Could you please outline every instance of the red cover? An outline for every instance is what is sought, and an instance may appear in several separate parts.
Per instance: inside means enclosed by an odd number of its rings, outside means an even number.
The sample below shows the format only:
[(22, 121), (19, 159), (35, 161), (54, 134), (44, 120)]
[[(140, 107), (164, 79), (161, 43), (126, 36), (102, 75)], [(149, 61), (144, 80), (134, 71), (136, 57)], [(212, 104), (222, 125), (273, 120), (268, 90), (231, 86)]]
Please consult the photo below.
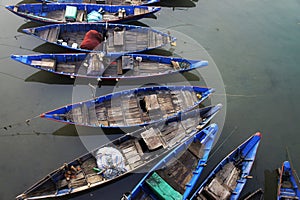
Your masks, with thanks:
[(80, 48), (85, 49), (92, 50), (96, 48), (94, 47), (96, 47), (103, 41), (103, 37), (102, 34), (95, 30), (92, 30), (88, 31), (85, 35), (84, 39), (81, 44), (80, 47)]

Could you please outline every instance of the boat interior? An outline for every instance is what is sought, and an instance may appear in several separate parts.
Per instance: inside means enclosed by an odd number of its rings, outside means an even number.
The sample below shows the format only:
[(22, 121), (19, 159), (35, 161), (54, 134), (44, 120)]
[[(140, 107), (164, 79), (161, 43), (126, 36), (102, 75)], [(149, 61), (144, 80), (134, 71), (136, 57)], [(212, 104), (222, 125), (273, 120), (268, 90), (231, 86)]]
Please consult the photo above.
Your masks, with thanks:
[(197, 199), (198, 200), (212, 200), (229, 199), (232, 193), (236, 186), (237, 182), (237, 181), (240, 177), (240, 173), (241, 171), (236, 165), (234, 162), (227, 162), (222, 168), (207, 184), (200, 194), (198, 194)]
[(102, 102), (87, 105), (87, 103), (77, 104), (70, 109), (66, 114), (62, 115), (59, 119), (64, 121), (73, 122), (77, 124), (96, 126), (129, 126), (147, 123), (151, 121), (154, 121), (171, 116), (182, 110), (186, 110), (195, 105), (195, 102), (202, 98), (201, 95), (193, 91), (187, 90), (160, 90), (158, 91), (141, 91), (125, 95), (121, 95), (120, 97), (114, 97), (110, 100), (100, 101)]
[(134, 58), (128, 55), (122, 56), (114, 60), (104, 57), (96, 53), (92, 53), (88, 54), (84, 60), (80, 60), (68, 59), (67, 56), (62, 59), (57, 59), (53, 58), (42, 59), (38, 58), (34, 60), (31, 60), (31, 65), (38, 66), (45, 70), (50, 70), (59, 73), (73, 74), (77, 74), (82, 76), (103, 77), (124, 77), (143, 76), (147, 76), (158, 75), (162, 73), (169, 73), (173, 71), (190, 68), (190, 64), (184, 61), (179, 62), (177, 61), (172, 61), (169, 63), (165, 63), (161, 62), (142, 59), (139, 57)]
[[(185, 151), (171, 159), (171, 160), (162, 166), (158, 169), (152, 172), (152, 174), (146, 179), (145, 184), (142, 185), (142, 190), (139, 191), (137, 195), (134, 199), (170, 199), (181, 199), (183, 194), (185, 190), (185, 186), (191, 179), (194, 171), (198, 164), (198, 160), (203, 157), (204, 147), (198, 140), (196, 142), (192, 142)], [(151, 196), (155, 193), (155, 197)]]
[[(23, 195), (24, 197), (43, 196), (58, 196), (62, 194), (77, 192), (113, 179), (127, 172), (134, 170), (147, 163), (152, 161), (161, 155), (164, 155), (170, 151), (170, 147), (174, 146), (179, 141), (188, 135), (193, 130), (194, 130), (200, 119), (194, 119), (194, 122), (182, 120), (184, 121), (173, 121), (167, 124), (162, 124), (159, 126), (149, 126), (148, 129), (143, 128), (130, 135), (124, 136), (106, 145), (99, 148), (92, 152), (80, 157), (73, 161), (65, 165), (51, 173), (28, 190)], [(122, 171), (118, 171), (118, 166), (111, 166), (111, 170), (114, 170), (114, 173), (110, 172), (109, 176), (102, 176), (110, 169), (99, 169), (97, 163), (97, 152), (102, 148), (106, 148), (107, 147), (112, 148), (121, 153), (125, 163), (124, 164), (126, 170)], [(197, 146), (191, 145), (188, 151), (179, 158), (178, 165), (181, 173), (185, 173), (189, 178), (191, 175), (189, 168), (195, 166), (197, 157), (201, 154)], [(175, 176), (180, 172), (176, 172), (176, 168), (168, 167), (174, 171), (171, 176)], [(181, 175), (176, 181), (186, 181), (185, 176)]]
[[(145, 0), (83, 0), (80, 2), (85, 3), (100, 4), (117, 5), (139, 5), (147, 3), (147, 1)], [(54, 0), (52, 1), (58, 2), (58, 1), (62, 2), (62, 0)], [(64, 2), (70, 2), (69, 0), (65, 0)], [(74, 0), (72, 1), (76, 1), (76, 2), (78, 1)]]
[[(90, 26), (92, 31), (93, 27), (95, 29), (104, 36), (105, 40), (98, 45), (93, 51), (103, 51), (107, 53), (118, 52), (133, 52), (145, 50), (145, 49), (158, 47), (168, 43), (168, 37), (151, 30), (145, 29), (136, 28), (128, 29), (120, 27), (110, 28), (109, 27), (107, 31), (103, 25), (102, 31), (98, 29), (100, 28)], [(71, 47), (78, 47), (82, 43), (84, 38), (87, 31), (79, 31), (74, 27), (70, 27), (69, 29), (61, 30), (59, 26), (55, 26), (49, 29), (45, 29), (35, 33), (39, 37), (49, 42), (56, 43)], [(74, 30), (70, 29), (74, 28)]]
[(26, 5), (20, 6), (17, 5), (13, 7), (13, 11), (16, 12), (22, 13), (31, 17), (36, 16), (34, 17), (39, 17), (44, 20), (48, 19), (55, 20), (59, 22), (97, 22), (114, 21), (126, 18), (126, 17), (130, 17), (149, 13), (148, 7), (137, 7), (133, 8), (129, 7), (124, 8), (116, 6), (117, 7), (111, 7), (96, 5), (87, 6), (83, 5), (74, 6), (70, 5), (66, 6), (60, 4), (49, 6), (46, 4), (35, 4), (38, 6), (32, 6), (30, 7)]

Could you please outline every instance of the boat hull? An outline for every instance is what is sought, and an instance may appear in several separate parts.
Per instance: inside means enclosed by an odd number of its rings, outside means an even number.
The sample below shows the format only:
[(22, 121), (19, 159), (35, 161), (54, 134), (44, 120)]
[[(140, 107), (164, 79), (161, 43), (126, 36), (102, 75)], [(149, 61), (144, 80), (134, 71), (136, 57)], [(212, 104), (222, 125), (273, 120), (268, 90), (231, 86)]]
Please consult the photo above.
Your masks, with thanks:
[[(6, 6), (7, 9), (13, 13), (19, 16), (29, 20), (44, 24), (54, 24), (75, 23), (73, 22), (82, 23), (121, 23), (138, 20), (152, 15), (157, 12), (161, 9), (160, 7), (140, 6), (125, 6), (127, 5), (119, 6), (108, 5), (92, 4), (66, 3), (50, 3), (46, 4), (20, 4), (16, 5)], [(66, 20), (64, 16), (67, 7), (71, 7), (76, 8), (77, 12), (77, 19), (75, 16), (74, 21)], [(90, 13), (101, 10), (107, 14), (99, 15), (99, 21), (95, 20), (89, 21), (88, 16)], [(120, 9), (124, 9), (125, 14), (124, 17), (120, 17), (116, 16)], [(78, 15), (82, 12), (83, 14)]]
[[(50, 3), (52, 2), (69, 3), (97, 3), (97, 1), (95, 0), (37, 0), (41, 2), (46, 2)], [(135, 1), (138, 3), (135, 3), (131, 1), (130, 4), (131, 5), (146, 5), (153, 4), (159, 2), (159, 0), (146, 0), (144, 1)], [(101, 4), (116, 5), (128, 5), (130, 1), (122, 0), (121, 3), (118, 3), (114, 1), (110, 1), (106, 0), (103, 2), (102, 0)]]
[[(200, 68), (208, 65), (208, 61), (196, 60), (189, 60), (181, 58), (169, 57), (141, 54), (131, 54), (111, 56), (107, 55), (103, 57), (93, 54), (90, 55), (82, 53), (80, 54), (47, 54), (25, 55), (13, 55), (10, 57), (14, 60), (32, 67), (41, 70), (56, 74), (75, 77), (92, 78), (100, 80), (111, 80), (130, 79), (151, 77), (167, 75), (186, 72), (191, 70)], [(93, 72), (89, 74), (87, 68), (92, 68), (95, 63), (99, 65), (103, 63), (104, 71)], [(123, 66), (119, 68), (119, 63)], [(180, 67), (175, 68), (175, 64)], [(139, 59), (143, 61), (136, 61)], [(131, 62), (131, 64), (125, 64)], [(60, 66), (66, 66), (64, 68)]]
[[(99, 52), (111, 55), (118, 54), (116, 55), (122, 54), (145, 51), (165, 46), (170, 43), (175, 42), (176, 38), (172, 37), (167, 34), (150, 28), (138, 26), (121, 24), (86, 23), (88, 24), (78, 23), (73, 23), (71, 24), (57, 24), (44, 26), (33, 28), (23, 29), (23, 32), (34, 37), (53, 44), (66, 48), (78, 51), (87, 52)], [(85, 38), (90, 34), (95, 34), (97, 33), (101, 34), (102, 39), (97, 39), (95, 47), (90, 48), (84, 47), (86, 46), (81, 47)]]
[(132, 127), (143, 126), (167, 119), (179, 113), (193, 109), (210, 96), (214, 90), (210, 88), (205, 88), (194, 86), (155, 86), (151, 87), (145, 87), (117, 92), (102, 96), (89, 100), (72, 104), (41, 114), (40, 117), (64, 123), (83, 126), (107, 128), (128, 128)]
[(291, 165), (289, 161), (284, 161), (286, 162), (283, 162), (280, 172), (280, 174), (278, 183), (278, 187), (277, 200), (290, 199), (300, 199), (300, 192), (297, 185), (297, 181), (293, 171)]
[[(197, 190), (192, 196), (191, 199), (197, 199), (198, 196), (205, 195), (213, 199), (226, 199), (237, 200), (246, 182), (253, 164), (260, 141), (261, 137), (261, 133), (256, 133), (243, 143), (234, 150), (219, 163), (205, 179)], [(220, 182), (224, 177), (224, 183)], [(229, 187), (231, 189), (225, 189)]]

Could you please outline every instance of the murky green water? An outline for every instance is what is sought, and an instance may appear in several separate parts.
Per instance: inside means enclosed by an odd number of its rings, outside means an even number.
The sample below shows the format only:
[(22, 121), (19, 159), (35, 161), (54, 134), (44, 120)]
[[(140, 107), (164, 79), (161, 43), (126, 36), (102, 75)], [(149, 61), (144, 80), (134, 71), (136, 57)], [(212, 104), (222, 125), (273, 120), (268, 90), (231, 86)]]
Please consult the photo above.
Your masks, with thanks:
[[(263, 136), (255, 164), (252, 170), (253, 179), (249, 180), (243, 192), (246, 193), (260, 187), (265, 187), (269, 200), (275, 195), (273, 175), (269, 172), (280, 166), (285, 159), (287, 146), (295, 168), (300, 173), (299, 123), (300, 81), (300, 59), (299, 55), (300, 49), (300, 3), (296, 0), (281, 1), (277, 0), (248, 0), (244, 1), (236, 0), (218, 1), (214, 0), (184, 1), (176, 0), (183, 7), (165, 8), (157, 15), (157, 20), (151, 19), (140, 20), (145, 24), (152, 27), (171, 28), (175, 31), (188, 36), (203, 46), (214, 60), (222, 76), (227, 94), (226, 117), (224, 128), (217, 145), (224, 143), (209, 161), (213, 165), (245, 139), (257, 131), (261, 131)], [(86, 152), (81, 137), (76, 136), (76, 128), (49, 121), (37, 119), (32, 121), (30, 126), (20, 123), (43, 112), (72, 102), (73, 86), (74, 81), (64, 77), (60, 77), (38, 71), (10, 60), (9, 55), (14, 54), (29, 54), (37, 52), (64, 52), (65, 50), (51, 46), (16, 31), (31, 25), (6, 10), (2, 5), (19, 3), (15, 0), (2, 0), (0, 10), (0, 23), (1, 27), (0, 46), (1, 51), (0, 62), (1, 126), (5, 126), (7, 130), (1, 128), (0, 135), (0, 200), (12, 199), (46, 174), (64, 163)], [(74, 199), (119, 199), (122, 193), (130, 190), (143, 175), (135, 174), (115, 183), (106, 186), (100, 189), (95, 189), (74, 197)], [(196, 45), (187, 44), (189, 48), (175, 47), (182, 55), (195, 54)], [(100, 136), (103, 143), (116, 135), (97, 136), (97, 141), (90, 135), (90, 146), (96, 146)], [(98, 90), (100, 95), (112, 91), (112, 85), (106, 84)], [(224, 93), (218, 89), (213, 100), (224, 99)], [(197, 72), (185, 76), (192, 77), (192, 84), (198, 84)], [(163, 81), (173, 81), (177, 78), (177, 85), (184, 81), (180, 75)], [(79, 132), (98, 133), (93, 129), (84, 129)], [(167, 0), (164, 4), (175, 2)]]

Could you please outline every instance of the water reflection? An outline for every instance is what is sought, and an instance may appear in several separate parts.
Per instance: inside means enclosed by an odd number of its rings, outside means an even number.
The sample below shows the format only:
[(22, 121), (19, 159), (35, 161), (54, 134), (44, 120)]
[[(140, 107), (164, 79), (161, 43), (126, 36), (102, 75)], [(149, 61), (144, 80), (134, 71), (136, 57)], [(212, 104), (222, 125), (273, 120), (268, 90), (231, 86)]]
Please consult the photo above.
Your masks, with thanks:
[(48, 84), (66, 85), (74, 84), (74, 79), (73, 79), (68, 76), (61, 75), (55, 74), (49, 72), (43, 71), (38, 71), (25, 79), (25, 82), (36, 82)]
[(189, 0), (162, 0), (156, 5), (164, 7), (170, 7), (174, 8), (179, 7), (184, 7), (188, 8), (192, 7), (196, 7), (196, 5), (193, 1)]

